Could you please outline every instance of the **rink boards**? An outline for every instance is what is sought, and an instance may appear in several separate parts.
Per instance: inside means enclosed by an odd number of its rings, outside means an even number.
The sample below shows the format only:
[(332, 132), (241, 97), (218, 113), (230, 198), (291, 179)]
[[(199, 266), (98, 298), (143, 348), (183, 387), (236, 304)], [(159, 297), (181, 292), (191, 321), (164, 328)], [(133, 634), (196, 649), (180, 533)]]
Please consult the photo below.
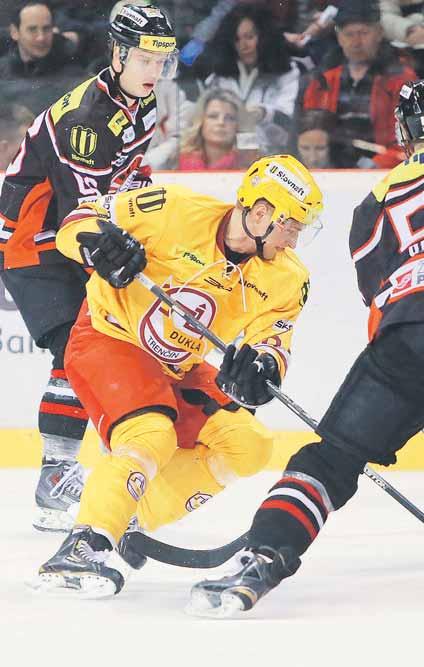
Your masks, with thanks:
[[(311, 287), (308, 301), (294, 329), (291, 365), (282, 389), (315, 419), (319, 419), (358, 354), (366, 343), (367, 310), (363, 305), (356, 286), (356, 278), (348, 249), (348, 237), (353, 209), (366, 195), (375, 182), (383, 177), (384, 172), (372, 171), (333, 172), (322, 171), (315, 174), (324, 194), (325, 210), (323, 217), (324, 229), (310, 247), (298, 251), (311, 273)], [(30, 467), (38, 465), (40, 458), (40, 445), (36, 429), (38, 405), (48, 378), (50, 362), (48, 353), (38, 350), (27, 333), (23, 321), (6, 293), (0, 288), (0, 364), (2, 379), (0, 394), (0, 467)], [(240, 172), (180, 173), (163, 172), (155, 175), (155, 183), (181, 183), (197, 191), (209, 194), (231, 202), (240, 180)], [(283, 406), (275, 402), (259, 411), (259, 417), (268, 427), (286, 432), (287, 449), (283, 456), (288, 456), (312, 438), (303, 423)], [(424, 470), (423, 436), (419, 435), (400, 453), (398, 470)], [(87, 435), (81, 458), (88, 465), (92, 465), (99, 453), (96, 435), (91, 430)]]

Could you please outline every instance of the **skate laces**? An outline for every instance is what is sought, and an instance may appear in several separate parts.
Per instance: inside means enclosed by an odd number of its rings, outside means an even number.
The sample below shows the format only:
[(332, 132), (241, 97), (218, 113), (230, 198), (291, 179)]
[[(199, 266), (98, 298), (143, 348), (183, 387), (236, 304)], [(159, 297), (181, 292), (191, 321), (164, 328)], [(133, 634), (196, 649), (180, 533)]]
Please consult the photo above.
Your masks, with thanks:
[(76, 546), (76, 552), (85, 560), (89, 562), (94, 563), (104, 564), (107, 559), (110, 555), (110, 550), (102, 550), (98, 551), (93, 549), (86, 540), (80, 540)]
[(83, 488), (84, 483), (82, 466), (77, 462), (71, 465), (67, 464), (64, 465), (69, 465), (68, 469), (64, 473), (56, 484), (50, 491), (49, 494), (51, 498), (57, 498), (66, 491), (68, 491), (73, 495), (79, 498)]

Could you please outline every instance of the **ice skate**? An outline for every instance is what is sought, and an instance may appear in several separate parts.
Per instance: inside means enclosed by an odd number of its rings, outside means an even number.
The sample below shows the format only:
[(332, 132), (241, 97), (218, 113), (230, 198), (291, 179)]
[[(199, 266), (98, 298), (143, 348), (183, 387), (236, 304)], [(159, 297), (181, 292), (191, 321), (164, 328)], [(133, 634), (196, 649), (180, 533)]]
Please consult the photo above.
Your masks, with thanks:
[(102, 535), (95, 533), (89, 526), (79, 526), (74, 529), (59, 549), (56, 554), (40, 567), (37, 578), (28, 585), (38, 593), (61, 595), (68, 597), (90, 598), (94, 599), (111, 596), (118, 593), (124, 585), (124, 577), (118, 569), (120, 558), (112, 548), (110, 542)]
[(134, 549), (132, 537), (135, 533), (139, 532), (144, 533), (144, 531), (139, 524), (136, 516), (134, 515), (131, 519), (125, 532), (118, 543), (117, 551), (121, 557), (130, 568), (137, 570), (141, 569), (145, 564), (148, 558)]
[(69, 532), (74, 524), (84, 483), (84, 471), (82, 466), (77, 462), (70, 460), (43, 459), (40, 475), (35, 494), (37, 510), (33, 523), (34, 528), (41, 531), (62, 532)]
[(230, 617), (242, 611), (248, 611), (265, 595), (283, 580), (295, 572), (300, 565), (300, 560), (288, 549), (282, 549), (277, 552), (270, 549), (265, 550), (271, 557), (247, 550), (242, 552), (237, 559), (241, 569), (234, 574), (215, 580), (204, 580), (195, 585), (191, 591), (191, 599), (185, 611), (191, 615), (211, 617), (220, 619)]

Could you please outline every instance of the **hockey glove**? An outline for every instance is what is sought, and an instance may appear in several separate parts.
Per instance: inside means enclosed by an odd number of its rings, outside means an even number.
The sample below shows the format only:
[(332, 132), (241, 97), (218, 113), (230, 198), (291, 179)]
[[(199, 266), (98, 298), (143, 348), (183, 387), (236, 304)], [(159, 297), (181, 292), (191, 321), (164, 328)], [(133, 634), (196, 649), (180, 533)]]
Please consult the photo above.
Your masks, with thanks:
[(144, 248), (134, 237), (112, 223), (98, 220), (98, 224), (101, 233), (83, 232), (78, 233), (76, 238), (81, 245), (81, 254), (96, 271), (104, 279), (114, 288), (124, 288), (133, 281), (137, 273), (143, 271), (147, 263)]
[(152, 185), (152, 181), (151, 176), (152, 170), (149, 165), (145, 165), (141, 166), (142, 157), (137, 156), (128, 167), (119, 171), (113, 178), (109, 187), (108, 194), (114, 194), (149, 186)]
[(270, 379), (275, 386), (280, 386), (281, 380), (277, 361), (272, 354), (264, 353), (259, 354), (256, 350), (245, 343), (238, 352), (234, 345), (229, 345), (226, 352), (215, 381), (220, 389), (236, 402), (248, 408), (257, 407), (270, 401), (273, 397), (266, 385), (266, 380)]

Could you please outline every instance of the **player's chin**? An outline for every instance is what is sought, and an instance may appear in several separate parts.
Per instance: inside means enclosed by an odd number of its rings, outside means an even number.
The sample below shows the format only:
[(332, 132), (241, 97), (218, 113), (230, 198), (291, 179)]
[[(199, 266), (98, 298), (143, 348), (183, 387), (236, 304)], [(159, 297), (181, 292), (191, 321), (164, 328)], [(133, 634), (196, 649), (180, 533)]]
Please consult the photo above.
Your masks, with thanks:
[(154, 88), (154, 84), (150, 84), (144, 84), (140, 86), (140, 91), (139, 96), (141, 97), (145, 97), (150, 94), (153, 90)]

